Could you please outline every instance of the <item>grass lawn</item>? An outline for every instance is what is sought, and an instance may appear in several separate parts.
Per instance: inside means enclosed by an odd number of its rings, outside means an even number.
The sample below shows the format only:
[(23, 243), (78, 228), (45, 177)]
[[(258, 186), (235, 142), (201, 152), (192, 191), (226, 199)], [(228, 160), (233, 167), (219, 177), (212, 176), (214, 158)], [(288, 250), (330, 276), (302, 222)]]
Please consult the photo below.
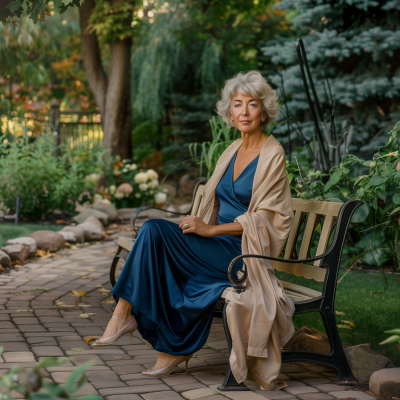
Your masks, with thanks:
[(14, 223), (0, 222), (0, 246), (4, 246), (7, 240), (19, 237), (25, 237), (34, 232), (40, 230), (49, 230), (58, 231), (62, 229), (64, 225), (40, 224), (21, 223), (15, 227)]
[[(347, 342), (353, 345), (371, 343), (373, 348), (384, 352), (396, 365), (400, 367), (400, 352), (397, 344), (379, 345), (379, 343), (390, 336), (383, 331), (400, 327), (400, 284), (399, 275), (393, 275), (385, 274), (388, 286), (385, 292), (382, 272), (370, 273), (352, 269), (338, 286), (334, 311), (344, 313), (344, 315), (336, 315), (337, 325), (349, 325), (340, 321), (351, 321), (356, 326), (352, 329), (339, 328), (339, 332), (342, 342)], [(296, 328), (308, 325), (324, 333), (325, 331), (320, 313), (309, 313), (294, 316), (293, 318)], [(322, 291), (322, 284), (314, 281), (275, 271), (276, 275), (282, 280), (299, 284), (313, 289)], [(339, 278), (344, 274), (344, 269), (340, 269)]]

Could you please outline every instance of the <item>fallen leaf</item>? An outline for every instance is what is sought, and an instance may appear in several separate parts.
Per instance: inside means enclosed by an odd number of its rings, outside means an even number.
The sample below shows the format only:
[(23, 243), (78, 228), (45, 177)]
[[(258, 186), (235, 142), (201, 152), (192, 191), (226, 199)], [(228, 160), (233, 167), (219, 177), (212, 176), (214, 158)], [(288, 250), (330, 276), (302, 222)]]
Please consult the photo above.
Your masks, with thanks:
[(87, 304), (78, 304), (79, 307), (91, 307), (91, 305)]
[(32, 279), (28, 276), (25, 277), (30, 281), (32, 281)]
[(15, 260), (11, 262), (11, 265), (14, 265), (19, 264), (20, 266), (21, 262), (19, 260)]
[(85, 297), (87, 296), (87, 292), (82, 291), (78, 291), (74, 289), (72, 291), (73, 294), (74, 292), (73, 297), (81, 297), (81, 296)]
[(123, 359), (123, 357), (119, 357), (113, 356), (113, 358), (118, 359)]
[(88, 344), (89, 342), (98, 339), (95, 337), (88, 337), (83, 340)]
[(0, 270), (5, 271), (4, 267), (0, 264)]
[(103, 301), (102, 302), (102, 303), (107, 304), (113, 304), (115, 303), (114, 299), (113, 299), (109, 298), (111, 299), (106, 299)]
[(16, 312), (33, 312), (33, 310), (27, 309), (18, 309), (20, 310), (16, 310)]
[(109, 293), (111, 291), (102, 287), (100, 290), (100, 292), (105, 292)]
[(350, 326), (346, 325), (337, 325), (338, 328), (348, 329), (352, 329)]
[(101, 292), (102, 296), (107, 297), (108, 297), (108, 293), (102, 293)]
[(353, 328), (355, 328), (355, 327), (354, 323), (350, 321), (346, 321), (342, 320), (341, 322), (345, 323), (349, 325)]
[(133, 231), (133, 228), (130, 228), (122, 227), (120, 228), (124, 231), (129, 231), (127, 232)]
[(125, 373), (121, 372), (122, 375), (125, 375)]
[(96, 287), (102, 288), (104, 286), (100, 284), (99, 284), (95, 286), (98, 286)]
[(107, 253), (117, 253), (117, 250), (108, 250)]
[(97, 270), (94, 268), (88, 268), (87, 270), (91, 272), (93, 272)]
[(57, 225), (58, 224), (65, 223), (65, 220), (61, 219), (59, 219), (55, 221)]
[(335, 314), (340, 315), (347, 315), (345, 313), (338, 311), (336, 311)]
[(88, 318), (92, 315), (96, 315), (98, 313), (82, 313), (84, 314), (79, 314), (79, 317), (82, 318)]
[(15, 265), (14, 267), (19, 269), (24, 268), (20, 265)]
[(74, 348), (70, 349), (70, 351), (81, 352), (81, 351), (85, 351), (85, 349), (81, 348)]

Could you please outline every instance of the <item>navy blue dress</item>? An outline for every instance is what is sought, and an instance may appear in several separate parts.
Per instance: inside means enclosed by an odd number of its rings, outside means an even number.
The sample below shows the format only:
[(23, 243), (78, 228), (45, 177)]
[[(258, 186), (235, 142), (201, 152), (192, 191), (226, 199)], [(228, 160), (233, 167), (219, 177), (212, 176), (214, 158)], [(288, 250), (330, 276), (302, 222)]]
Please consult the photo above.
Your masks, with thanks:
[[(138, 322), (138, 329), (144, 339), (148, 341), (157, 351), (175, 355), (190, 355), (203, 347), (208, 337), (212, 322), (214, 305), (225, 288), (232, 285), (227, 276), (227, 269), (231, 260), (241, 254), (241, 239), (232, 235), (228, 235), (206, 238), (193, 233), (183, 234), (178, 224), (163, 219), (153, 219), (145, 222), (141, 228), (112, 293), (117, 301), (121, 297), (133, 305), (132, 311)], [(216, 194), (220, 203), (218, 218), (218, 224), (231, 223), (240, 215), (247, 211), (251, 199), (254, 176), (258, 161), (259, 155), (247, 166), (234, 183), (233, 181), (233, 168), (236, 157), (236, 153), (217, 187)]]

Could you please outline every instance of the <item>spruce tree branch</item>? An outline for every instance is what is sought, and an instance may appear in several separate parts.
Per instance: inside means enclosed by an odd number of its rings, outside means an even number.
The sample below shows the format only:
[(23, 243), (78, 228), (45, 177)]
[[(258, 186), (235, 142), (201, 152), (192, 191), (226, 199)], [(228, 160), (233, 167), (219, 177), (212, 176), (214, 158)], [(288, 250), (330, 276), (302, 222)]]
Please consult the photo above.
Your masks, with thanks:
[(89, 84), (94, 96), (95, 101), (101, 112), (103, 124), (104, 122), (107, 87), (107, 78), (102, 64), (100, 48), (97, 36), (95, 33), (89, 33), (87, 28), (88, 28), (89, 17), (95, 6), (95, 0), (86, 0), (79, 8), (82, 48), (83, 64)]

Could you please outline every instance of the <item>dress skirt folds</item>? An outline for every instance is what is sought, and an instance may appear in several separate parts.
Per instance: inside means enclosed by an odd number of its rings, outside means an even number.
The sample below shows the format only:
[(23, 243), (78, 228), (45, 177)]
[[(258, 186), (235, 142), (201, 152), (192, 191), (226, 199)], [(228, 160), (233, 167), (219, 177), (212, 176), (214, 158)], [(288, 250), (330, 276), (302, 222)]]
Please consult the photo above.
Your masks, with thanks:
[[(227, 271), (230, 261), (241, 254), (241, 237), (229, 235), (206, 238), (193, 233), (184, 234), (177, 224), (161, 219), (155, 219), (144, 222), (115, 286), (112, 291), (117, 301), (120, 297), (132, 304), (132, 311), (138, 323), (138, 329), (144, 339), (148, 341), (157, 351), (175, 355), (190, 355), (203, 347), (209, 334), (213, 317), (214, 305), (226, 287), (231, 286), (227, 276)], [(217, 187), (216, 192), (220, 205), (218, 216), (218, 224), (230, 223), (247, 211), (251, 197), (254, 175), (259, 157), (257, 156), (233, 183), (233, 168), (236, 157), (236, 153)], [(238, 263), (234, 266), (241, 270), (241, 265)]]

